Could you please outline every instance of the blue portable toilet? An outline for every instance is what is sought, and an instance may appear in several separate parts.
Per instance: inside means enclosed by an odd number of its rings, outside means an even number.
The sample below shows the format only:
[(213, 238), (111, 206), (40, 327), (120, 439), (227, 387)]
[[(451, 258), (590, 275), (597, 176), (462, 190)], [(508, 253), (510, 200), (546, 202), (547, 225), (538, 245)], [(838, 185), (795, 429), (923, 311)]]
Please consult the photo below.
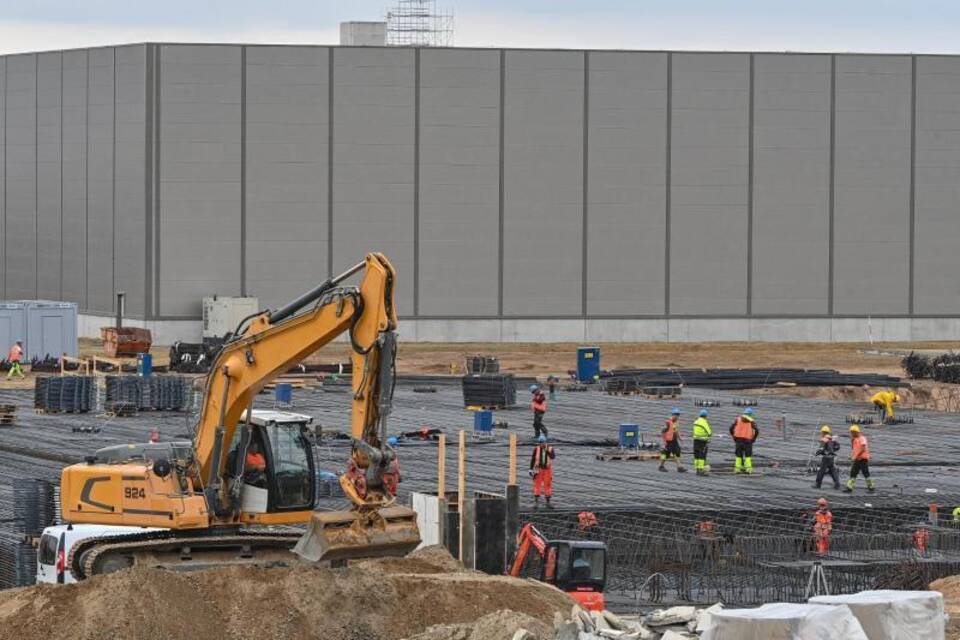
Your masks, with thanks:
[(152, 373), (152, 355), (148, 353), (138, 354), (137, 371), (141, 377), (149, 377)]
[(600, 349), (597, 347), (579, 347), (577, 353), (577, 378), (580, 383), (593, 382), (600, 372)]
[(278, 404), (292, 404), (292, 385), (288, 383), (278, 383), (275, 388), (275, 399)]
[(621, 423), (619, 430), (619, 446), (622, 448), (637, 448), (640, 444), (640, 432), (638, 424), (630, 423)]
[(493, 412), (489, 410), (479, 410), (474, 412), (474, 433), (478, 435), (491, 435), (493, 428)]

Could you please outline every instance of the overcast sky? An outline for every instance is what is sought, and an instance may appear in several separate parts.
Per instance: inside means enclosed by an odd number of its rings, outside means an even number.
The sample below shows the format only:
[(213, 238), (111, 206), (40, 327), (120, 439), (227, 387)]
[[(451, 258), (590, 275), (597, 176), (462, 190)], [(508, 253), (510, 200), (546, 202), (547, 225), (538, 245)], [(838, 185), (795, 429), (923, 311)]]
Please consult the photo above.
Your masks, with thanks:
[[(455, 44), (459, 46), (726, 50), (831, 51), (960, 53), (960, 0), (633, 0), (440, 0), (439, 5), (455, 11)], [(391, 0), (0, 0), (0, 53), (148, 41), (178, 41), (337, 44), (339, 22), (351, 20), (381, 20)]]

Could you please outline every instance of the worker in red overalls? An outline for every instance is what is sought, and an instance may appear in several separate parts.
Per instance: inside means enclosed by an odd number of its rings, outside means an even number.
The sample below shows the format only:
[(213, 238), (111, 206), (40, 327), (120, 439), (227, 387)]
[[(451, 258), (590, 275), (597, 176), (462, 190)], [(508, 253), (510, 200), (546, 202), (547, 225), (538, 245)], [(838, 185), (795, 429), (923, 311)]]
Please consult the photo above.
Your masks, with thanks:
[(18, 340), (10, 349), (8, 355), (8, 359), (10, 366), (7, 376), (8, 379), (16, 375), (21, 378), (25, 377), (21, 367), (21, 363), (23, 355), (22, 341)]
[(813, 532), (814, 544), (817, 555), (824, 556), (829, 552), (830, 536), (833, 524), (833, 517), (831, 512), (828, 507), (828, 502), (826, 498), (820, 497), (817, 503), (818, 508), (814, 514)]
[(535, 509), (539, 509), (540, 495), (544, 495), (547, 509), (553, 509), (551, 502), (553, 491), (552, 485), (553, 473), (553, 461), (555, 457), (555, 449), (546, 443), (547, 439), (545, 435), (540, 435), (538, 439), (538, 445), (534, 448), (530, 464), (530, 474), (533, 479), (533, 489), (535, 501)]

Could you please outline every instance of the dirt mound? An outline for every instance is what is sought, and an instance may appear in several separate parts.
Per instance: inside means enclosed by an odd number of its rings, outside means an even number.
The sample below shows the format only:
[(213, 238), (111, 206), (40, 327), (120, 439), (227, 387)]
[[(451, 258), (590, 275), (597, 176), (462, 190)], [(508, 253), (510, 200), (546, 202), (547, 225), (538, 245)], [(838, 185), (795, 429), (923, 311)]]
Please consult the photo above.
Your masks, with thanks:
[(407, 559), (383, 559), (359, 563), (346, 569), (321, 568), (310, 565), (270, 569), (234, 567), (186, 573), (137, 568), (66, 586), (42, 585), (0, 593), (0, 639), (42, 640), (132, 637), (145, 640), (185, 637), (212, 637), (235, 640), (281, 637), (293, 640), (394, 640), (416, 635), (435, 625), (469, 625), (492, 613), (507, 609), (551, 625), (555, 611), (565, 613), (571, 607), (568, 597), (556, 589), (538, 583), (464, 570), (446, 552), (428, 549)]
[(554, 634), (551, 627), (538, 620), (527, 615), (510, 610), (502, 610), (484, 616), (472, 623), (462, 624), (448, 624), (432, 626), (425, 631), (409, 638), (408, 640), (511, 640), (518, 629), (525, 629), (539, 638), (553, 638)]
[(945, 612), (952, 616), (960, 614), (960, 576), (949, 576), (933, 581), (929, 586), (930, 590), (938, 591), (943, 595), (944, 599)]

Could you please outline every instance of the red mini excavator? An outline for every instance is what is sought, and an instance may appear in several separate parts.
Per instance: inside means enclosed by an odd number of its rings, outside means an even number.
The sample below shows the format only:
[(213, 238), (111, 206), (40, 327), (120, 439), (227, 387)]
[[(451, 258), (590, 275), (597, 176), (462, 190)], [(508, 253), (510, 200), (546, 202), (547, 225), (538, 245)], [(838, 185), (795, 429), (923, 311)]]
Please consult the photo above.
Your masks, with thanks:
[(528, 554), (532, 548), (538, 552), (542, 560), (539, 580), (555, 586), (565, 592), (583, 608), (589, 610), (601, 611), (606, 607), (603, 594), (606, 576), (606, 545), (602, 542), (576, 540), (548, 541), (531, 523), (527, 523), (521, 530), (517, 539), (518, 549), (508, 575), (519, 577)]

